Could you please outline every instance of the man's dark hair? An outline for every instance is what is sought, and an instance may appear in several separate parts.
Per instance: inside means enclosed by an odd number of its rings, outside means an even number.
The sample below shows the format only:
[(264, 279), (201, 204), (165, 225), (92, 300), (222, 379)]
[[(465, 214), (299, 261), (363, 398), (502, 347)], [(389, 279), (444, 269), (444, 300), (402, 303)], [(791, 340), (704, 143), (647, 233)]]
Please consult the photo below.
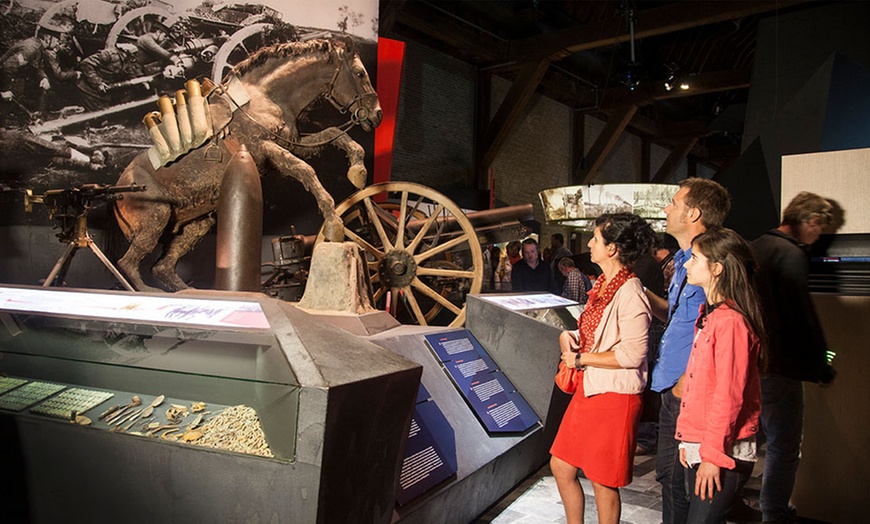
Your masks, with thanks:
[(538, 242), (533, 238), (528, 238), (524, 240), (523, 239), (522, 244), (523, 246), (528, 245), (533, 245), (538, 246)]
[(554, 239), (558, 241), (560, 245), (564, 245), (564, 236), (560, 233), (555, 233), (551, 235), (551, 239)]
[(706, 228), (717, 227), (721, 226), (731, 207), (730, 197), (726, 189), (715, 181), (698, 177), (690, 177), (679, 182), (680, 188), (688, 188), (689, 190), (686, 196), (686, 205), (691, 208), (695, 208), (701, 210), (701, 222)]
[(801, 224), (802, 222), (817, 218), (820, 225), (824, 227), (832, 221), (832, 216), (833, 206), (829, 201), (816, 194), (804, 191), (796, 195), (789, 203), (783, 212), (782, 225), (796, 226)]

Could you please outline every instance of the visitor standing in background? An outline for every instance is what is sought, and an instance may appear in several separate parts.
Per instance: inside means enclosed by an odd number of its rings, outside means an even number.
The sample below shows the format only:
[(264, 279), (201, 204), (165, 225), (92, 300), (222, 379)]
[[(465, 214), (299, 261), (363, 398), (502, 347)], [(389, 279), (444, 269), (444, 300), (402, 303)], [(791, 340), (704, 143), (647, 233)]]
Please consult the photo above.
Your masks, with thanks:
[(561, 296), (570, 300), (574, 300), (581, 304), (586, 304), (588, 298), (587, 293), (592, 288), (592, 284), (588, 277), (575, 267), (573, 260), (568, 256), (558, 262), (558, 270), (565, 280)]
[(565, 279), (559, 269), (558, 264), (564, 257), (572, 257), (573, 255), (569, 248), (564, 245), (564, 236), (560, 233), (555, 233), (551, 235), (550, 242), (551, 257), (550, 260), (551, 271), (553, 272), (554, 278), (558, 289), (564, 289)]
[(766, 375), (762, 379), (761, 430), (767, 445), (761, 491), (759, 499), (764, 522), (793, 523), (797, 510), (789, 504), (799, 463), (803, 426), (804, 398), (803, 381), (825, 384), (830, 383), (835, 375), (826, 358), (827, 344), (808, 288), (809, 270), (808, 248), (818, 240), (823, 230), (832, 220), (832, 204), (814, 193), (800, 192), (785, 208), (780, 226), (764, 234), (751, 244), (759, 268), (756, 279), (767, 334), (770, 359)]
[(511, 290), (516, 291), (541, 291), (553, 293), (558, 295), (561, 291), (557, 289), (550, 266), (544, 262), (541, 258), (537, 242), (530, 238), (523, 241), (522, 246), (523, 259), (514, 264), (511, 274)]

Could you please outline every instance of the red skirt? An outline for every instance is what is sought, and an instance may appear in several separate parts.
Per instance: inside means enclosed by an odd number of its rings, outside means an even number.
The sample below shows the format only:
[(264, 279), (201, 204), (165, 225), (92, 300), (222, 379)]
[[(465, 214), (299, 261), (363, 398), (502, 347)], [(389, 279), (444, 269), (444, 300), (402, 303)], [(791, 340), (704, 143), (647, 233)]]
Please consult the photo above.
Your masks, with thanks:
[(642, 407), (641, 394), (602, 393), (587, 398), (584, 394), (582, 377), (578, 377), (578, 387), (564, 415), (550, 452), (554, 456), (573, 466), (582, 470), (586, 478), (601, 485), (615, 488), (628, 485), (632, 480), (632, 470), (637, 438), (638, 423)]

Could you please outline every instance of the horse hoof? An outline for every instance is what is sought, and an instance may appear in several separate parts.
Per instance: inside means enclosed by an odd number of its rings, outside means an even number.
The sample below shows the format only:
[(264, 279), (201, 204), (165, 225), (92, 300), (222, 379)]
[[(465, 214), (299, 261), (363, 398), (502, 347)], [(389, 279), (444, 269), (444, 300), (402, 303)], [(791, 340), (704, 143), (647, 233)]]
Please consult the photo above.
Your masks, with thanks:
[(325, 221), (323, 228), (324, 237), (329, 241), (334, 242), (342, 242), (344, 239), (344, 230), (343, 223), (337, 218), (330, 218)]
[(362, 189), (365, 185), (367, 177), (367, 170), (362, 166), (355, 166), (350, 167), (347, 174), (348, 178), (354, 186), (358, 189)]

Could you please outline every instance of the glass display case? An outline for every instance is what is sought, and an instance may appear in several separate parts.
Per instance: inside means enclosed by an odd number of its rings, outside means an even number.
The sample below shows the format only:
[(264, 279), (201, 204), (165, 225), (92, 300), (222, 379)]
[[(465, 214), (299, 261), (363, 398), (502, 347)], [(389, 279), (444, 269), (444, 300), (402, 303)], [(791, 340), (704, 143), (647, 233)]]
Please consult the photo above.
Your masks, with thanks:
[(480, 295), (481, 299), (495, 304), (510, 311), (514, 311), (535, 319), (562, 330), (572, 330), (577, 328), (577, 320), (585, 307), (572, 300), (548, 293), (533, 293), (528, 292), (512, 294), (496, 294)]
[(152, 438), (175, 445), (195, 446), (291, 462), (295, 460), (300, 385), (258, 301), (188, 298), (177, 295), (156, 296), (89, 292), (69, 292), (36, 288), (0, 287), (0, 414), (55, 419), (60, 423), (77, 423), (99, 431), (110, 431), (122, 438)]

